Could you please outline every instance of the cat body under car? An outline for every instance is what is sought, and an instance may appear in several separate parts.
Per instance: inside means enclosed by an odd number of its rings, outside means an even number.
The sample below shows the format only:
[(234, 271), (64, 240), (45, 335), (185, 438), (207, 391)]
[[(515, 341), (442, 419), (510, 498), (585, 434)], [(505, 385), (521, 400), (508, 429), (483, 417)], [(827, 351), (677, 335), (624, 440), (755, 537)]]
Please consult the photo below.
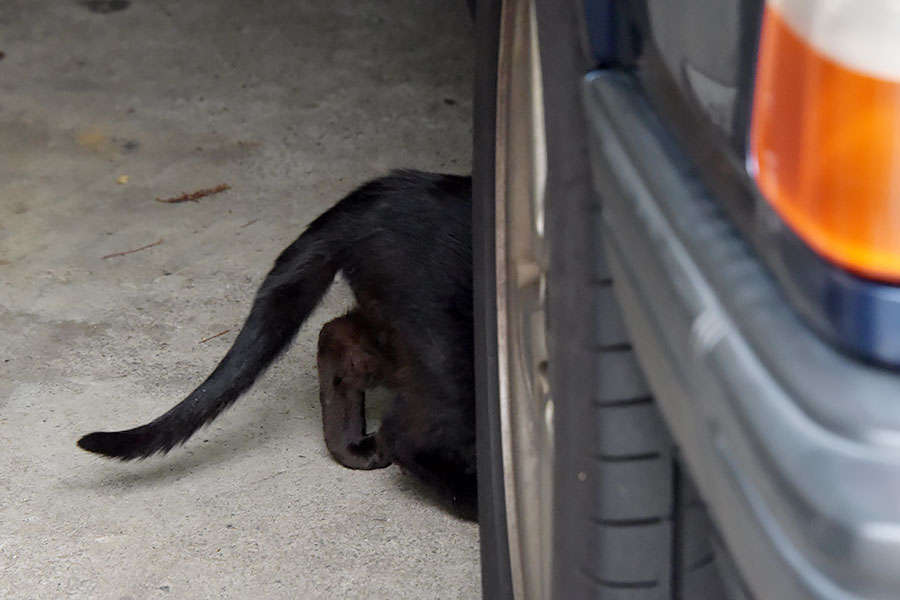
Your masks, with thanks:
[[(340, 464), (357, 469), (383, 468), (393, 463), (427, 483), (468, 515), (474, 514), (476, 502), (474, 377), (473, 370), (471, 218), (471, 178), (410, 171), (397, 171), (362, 185), (312, 222), (303, 234), (282, 252), (257, 292), (249, 315), (233, 345), (211, 375), (180, 403), (150, 423), (126, 431), (90, 433), (77, 442), (85, 450), (128, 461), (170, 451), (233, 404), (286, 347), (329, 288), (338, 271), (342, 272), (357, 301), (352, 311), (326, 324), (320, 332), (317, 356), (324, 435), (327, 448)], [(376, 433), (367, 434), (364, 407), (366, 389), (381, 384), (396, 396)]]

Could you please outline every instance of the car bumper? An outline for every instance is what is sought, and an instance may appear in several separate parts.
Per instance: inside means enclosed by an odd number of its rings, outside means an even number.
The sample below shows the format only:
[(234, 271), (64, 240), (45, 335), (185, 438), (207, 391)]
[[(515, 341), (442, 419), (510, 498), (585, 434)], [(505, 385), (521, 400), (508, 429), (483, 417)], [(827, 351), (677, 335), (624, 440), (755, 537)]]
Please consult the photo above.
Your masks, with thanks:
[(597, 223), (626, 323), (659, 405), (734, 560), (751, 592), (760, 599), (815, 598), (897, 598), (900, 594), (900, 374), (860, 363), (842, 354), (815, 336), (796, 316), (766, 270), (730, 224), (652, 110), (638, 82), (628, 73), (608, 71), (590, 74), (584, 82), (585, 106), (590, 129), (592, 171), (602, 206)]

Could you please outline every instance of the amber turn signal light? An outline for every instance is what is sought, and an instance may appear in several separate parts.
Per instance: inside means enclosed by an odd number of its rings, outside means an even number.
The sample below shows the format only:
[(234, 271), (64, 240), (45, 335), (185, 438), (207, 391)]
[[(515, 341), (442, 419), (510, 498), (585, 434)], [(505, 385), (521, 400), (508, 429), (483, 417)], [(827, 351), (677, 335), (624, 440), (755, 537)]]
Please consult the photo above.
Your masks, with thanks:
[(860, 276), (900, 284), (900, 3), (896, 0), (768, 0), (765, 5), (758, 58), (750, 138), (749, 169), (763, 195), (784, 221), (817, 253)]

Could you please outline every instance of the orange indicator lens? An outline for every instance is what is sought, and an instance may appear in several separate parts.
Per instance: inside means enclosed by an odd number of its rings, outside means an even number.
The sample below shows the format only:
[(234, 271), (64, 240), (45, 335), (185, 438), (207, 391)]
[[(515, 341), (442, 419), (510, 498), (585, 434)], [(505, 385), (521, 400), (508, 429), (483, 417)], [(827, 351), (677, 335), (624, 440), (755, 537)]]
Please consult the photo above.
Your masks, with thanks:
[[(842, 61), (839, 53), (816, 45), (770, 1), (765, 8), (760, 44), (751, 131), (749, 168), (764, 196), (791, 228), (820, 255), (862, 276), (900, 284), (900, 76), (894, 78), (891, 65), (866, 69), (859, 67), (858, 52), (849, 61)], [(815, 9), (805, 7), (800, 13), (814, 23)], [(857, 51), (855, 40), (841, 39), (843, 45)], [(874, 43), (868, 39), (858, 39), (859, 44)], [(810, 0), (793, 4), (817, 4)], [(899, 12), (890, 16), (898, 21)]]

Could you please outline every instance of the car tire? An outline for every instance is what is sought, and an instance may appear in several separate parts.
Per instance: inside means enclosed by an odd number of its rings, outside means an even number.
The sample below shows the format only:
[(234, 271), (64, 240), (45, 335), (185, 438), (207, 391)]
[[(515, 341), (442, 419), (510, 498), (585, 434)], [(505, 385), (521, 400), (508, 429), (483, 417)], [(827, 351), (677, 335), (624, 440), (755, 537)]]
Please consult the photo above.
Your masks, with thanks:
[[(478, 458), (483, 587), (484, 598), (572, 598), (721, 600), (728, 597), (720, 582), (711, 543), (712, 524), (671, 439), (645, 379), (620, 314), (600, 243), (600, 203), (592, 191), (579, 82), (592, 65), (582, 50), (577, 1), (478, 0), (476, 12), (476, 61), (474, 114), (473, 217)], [(503, 124), (510, 103), (502, 97), (511, 61), (504, 61), (502, 48), (509, 44), (502, 23), (512, 11), (532, 11), (539, 42), (547, 171), (544, 189), (544, 229), (547, 249), (545, 319), (552, 423), (552, 505), (544, 508), (551, 521), (552, 536), (541, 541), (551, 546), (551, 565), (538, 577), (521, 561), (530, 550), (515, 546), (530, 541), (517, 530), (536, 525), (509, 513), (510, 473), (523, 456), (503, 447), (511, 426), (503, 420), (503, 348), (511, 345), (501, 337), (510, 328), (498, 325), (498, 297), (508, 276), (498, 264), (497, 203), (518, 201), (499, 199), (497, 182), (509, 170), (497, 153), (515, 132)], [(498, 72), (502, 99), (498, 107)]]

